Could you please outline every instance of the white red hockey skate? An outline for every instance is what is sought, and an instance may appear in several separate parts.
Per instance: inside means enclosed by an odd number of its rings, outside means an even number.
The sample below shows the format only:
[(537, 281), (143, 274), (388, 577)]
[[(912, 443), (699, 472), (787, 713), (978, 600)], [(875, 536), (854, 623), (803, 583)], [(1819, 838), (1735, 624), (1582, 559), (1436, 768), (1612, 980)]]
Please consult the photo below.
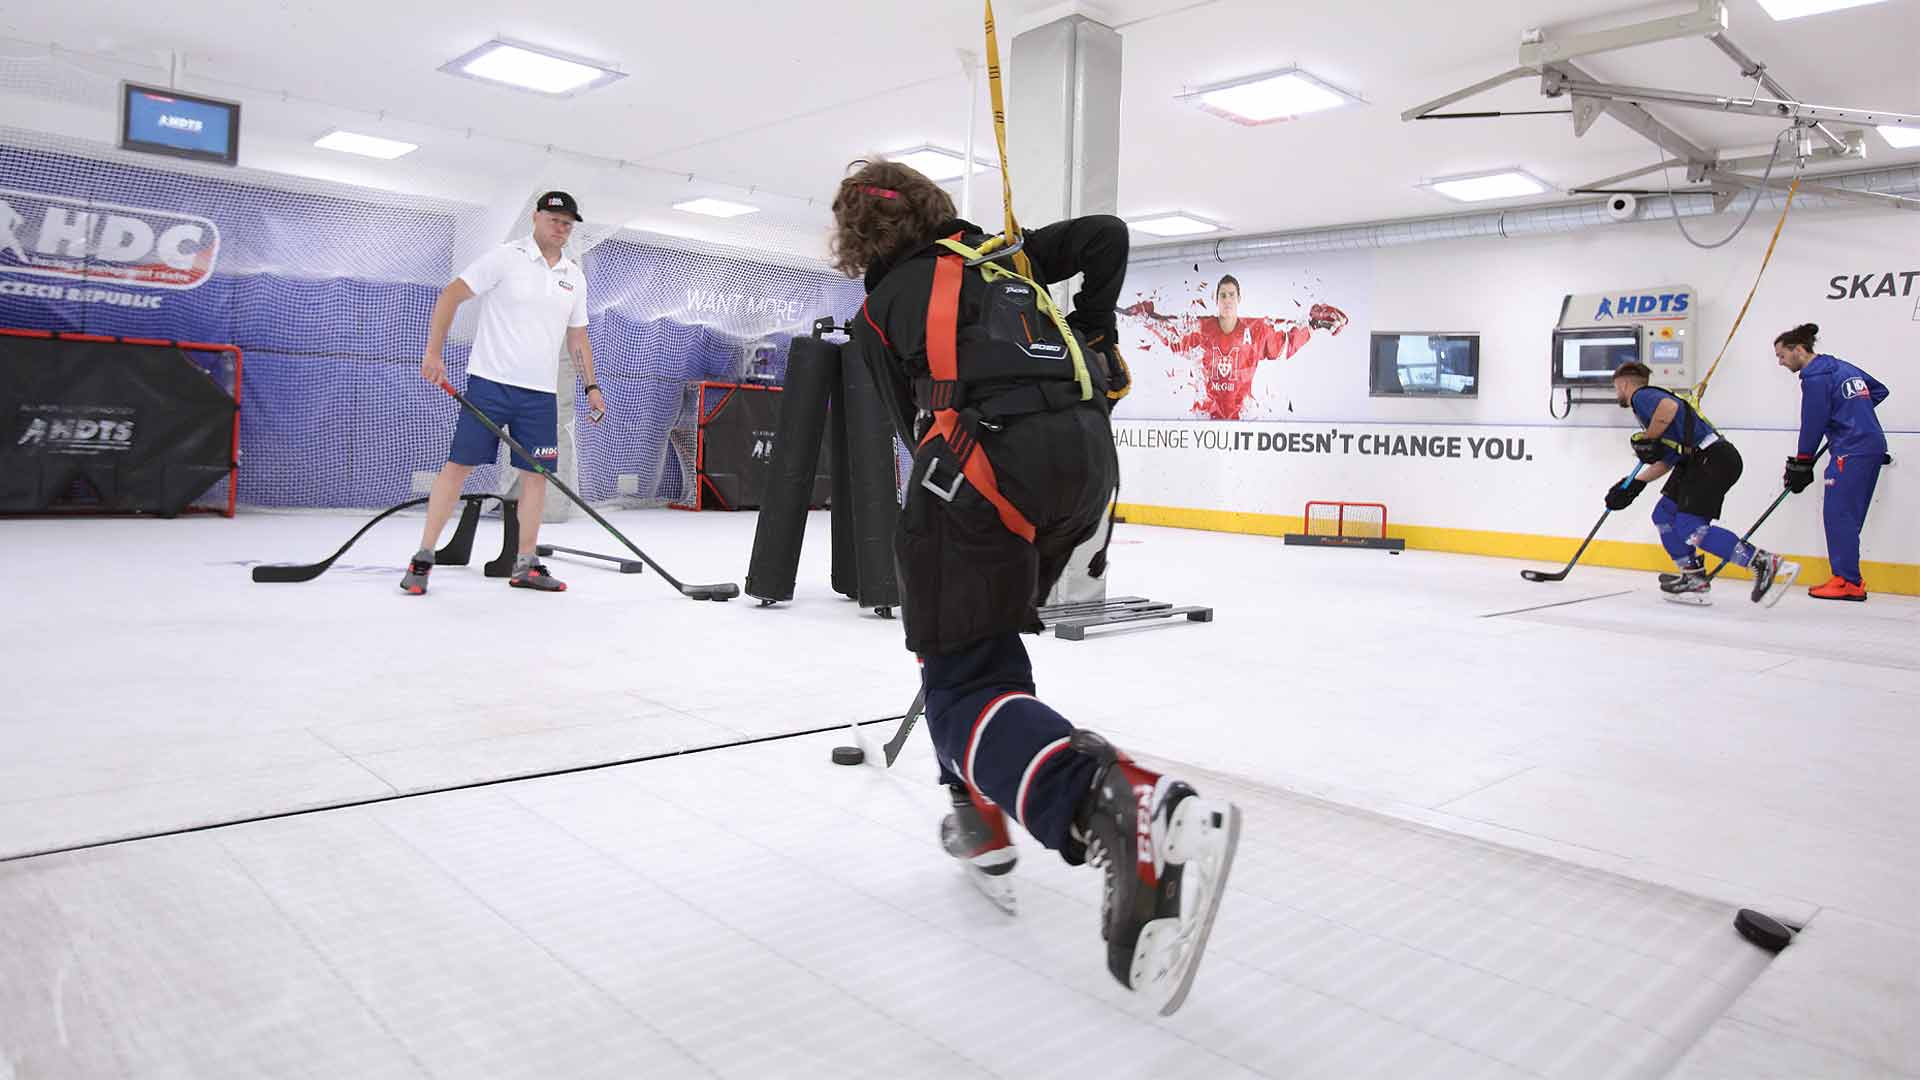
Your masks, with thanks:
[(1190, 785), (1140, 767), (1096, 735), (1082, 731), (1074, 734), (1071, 748), (1105, 762), (1076, 820), (1075, 837), (1083, 844), (1086, 863), (1104, 871), (1103, 934), (1107, 942), (1109, 970), (1118, 981), (1152, 1003), (1162, 1015), (1170, 1015), (1183, 1005), (1196, 975), (1222, 897), (1238, 841), (1241, 817), (1238, 807), (1226, 800), (1201, 797)]
[(1012, 844), (1003, 813), (997, 805), (972, 793), (965, 785), (949, 785), (953, 809), (941, 822), (941, 841), (944, 849), (962, 863), (970, 882), (1007, 915), (1017, 915), (1017, 900), (1011, 874), (1017, 862), (1017, 852)]

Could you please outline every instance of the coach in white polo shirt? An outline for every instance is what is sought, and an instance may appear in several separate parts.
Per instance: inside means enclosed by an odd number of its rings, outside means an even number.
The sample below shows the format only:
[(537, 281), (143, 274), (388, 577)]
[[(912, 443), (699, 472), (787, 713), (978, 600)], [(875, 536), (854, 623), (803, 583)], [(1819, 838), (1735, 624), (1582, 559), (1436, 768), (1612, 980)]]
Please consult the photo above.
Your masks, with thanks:
[[(465, 396), (551, 470), (557, 459), (556, 355), (563, 337), (575, 368), (584, 380), (591, 418), (598, 423), (606, 407), (596, 382), (587, 331), (586, 280), (580, 267), (562, 251), (580, 215), (573, 197), (557, 190), (536, 199), (531, 235), (490, 250), (441, 291), (433, 311), (421, 375), (437, 385), (447, 380), (442, 350), (457, 307), (471, 297), (485, 296), (469, 361)], [(433, 484), (420, 546), (400, 587), (411, 595), (424, 595), (439, 536), (474, 466), (495, 461), (500, 441), (463, 408), (455, 428), (448, 460)], [(566, 589), (535, 556), (547, 480), (516, 452), (511, 461), (522, 473), (518, 512), (520, 544), (510, 586), (554, 592)]]

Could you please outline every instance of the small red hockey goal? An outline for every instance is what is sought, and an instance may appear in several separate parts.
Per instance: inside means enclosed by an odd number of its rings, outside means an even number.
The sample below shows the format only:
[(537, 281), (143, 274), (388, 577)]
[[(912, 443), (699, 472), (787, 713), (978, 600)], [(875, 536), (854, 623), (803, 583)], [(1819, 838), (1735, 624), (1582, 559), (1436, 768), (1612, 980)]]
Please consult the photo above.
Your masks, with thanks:
[(1379, 539), (1386, 538), (1387, 507), (1381, 502), (1309, 501), (1305, 505), (1303, 516), (1306, 535)]
[(1367, 547), (1396, 551), (1405, 549), (1405, 540), (1389, 538), (1387, 534), (1387, 506), (1378, 502), (1314, 500), (1306, 503), (1303, 512), (1303, 533), (1285, 535), (1284, 541), (1290, 545)]

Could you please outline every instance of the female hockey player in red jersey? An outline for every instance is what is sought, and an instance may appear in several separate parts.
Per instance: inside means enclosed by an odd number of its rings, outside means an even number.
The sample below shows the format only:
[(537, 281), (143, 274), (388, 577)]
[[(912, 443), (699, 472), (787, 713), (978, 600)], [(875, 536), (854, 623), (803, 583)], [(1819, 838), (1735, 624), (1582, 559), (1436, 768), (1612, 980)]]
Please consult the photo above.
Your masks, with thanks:
[[(868, 299), (853, 320), (851, 349), (873, 372), (902, 439), (917, 449), (894, 545), (903, 587), (906, 645), (921, 657), (928, 725), (954, 810), (943, 825), (943, 844), (981, 880), (1013, 869), (1007, 814), (1068, 862), (1104, 869), (1103, 934), (1113, 977), (1171, 1014), (1187, 995), (1213, 920), (1238, 838), (1239, 812), (1230, 802), (1200, 796), (1190, 785), (1147, 769), (1037, 700), (1031, 666), (1019, 634), (1040, 629), (1036, 606), (1061, 575), (1071, 551), (1099, 528), (1118, 476), (1108, 412), (1126, 377), (1114, 349), (1114, 311), (1128, 255), (1128, 227), (1115, 217), (1081, 217), (1025, 233), (1032, 278), (1018, 275), (1011, 253), (985, 259), (978, 250), (989, 237), (956, 216), (948, 194), (924, 176), (896, 162), (859, 162), (835, 193), (832, 247), (837, 268), (865, 281)], [(1062, 320), (1043, 287), (1084, 273), (1073, 314)]]

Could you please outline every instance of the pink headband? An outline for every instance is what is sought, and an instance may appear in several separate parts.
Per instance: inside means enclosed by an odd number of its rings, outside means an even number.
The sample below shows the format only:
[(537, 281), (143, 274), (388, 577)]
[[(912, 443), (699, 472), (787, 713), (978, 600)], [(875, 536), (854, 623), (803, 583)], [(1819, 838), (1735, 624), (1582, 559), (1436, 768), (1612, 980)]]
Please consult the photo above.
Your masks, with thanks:
[(864, 193), (872, 196), (891, 200), (899, 198), (899, 194), (896, 190), (882, 188), (868, 185), (863, 187)]

